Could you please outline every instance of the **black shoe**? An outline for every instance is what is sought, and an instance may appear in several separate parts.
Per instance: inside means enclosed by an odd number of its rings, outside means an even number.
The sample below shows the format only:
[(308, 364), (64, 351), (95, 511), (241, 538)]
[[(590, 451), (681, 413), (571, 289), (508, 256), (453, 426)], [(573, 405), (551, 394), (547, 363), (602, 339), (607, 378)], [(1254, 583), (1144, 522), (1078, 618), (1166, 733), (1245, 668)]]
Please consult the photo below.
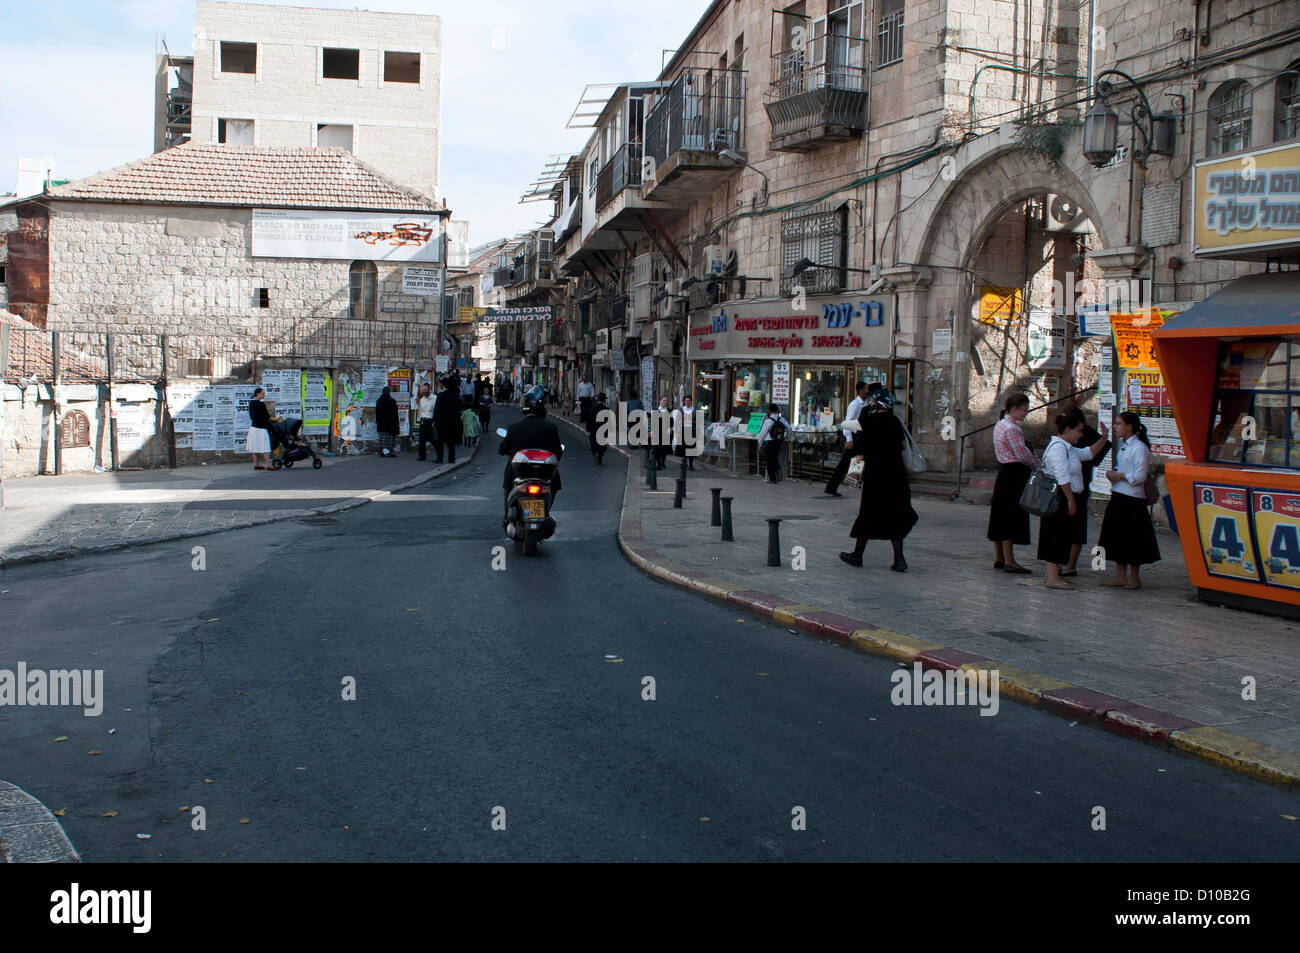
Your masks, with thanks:
[(838, 557), (844, 562), (852, 566), (859, 567), (863, 566), (863, 561), (862, 556), (851, 553), (840, 552)]
[(902, 573), (908, 571), (908, 566), (905, 559), (899, 559), (890, 566), (891, 570)]
[(825, 495), (833, 497), (841, 497), (844, 495), (837, 491), (829, 490), (829, 489), (824, 491)]

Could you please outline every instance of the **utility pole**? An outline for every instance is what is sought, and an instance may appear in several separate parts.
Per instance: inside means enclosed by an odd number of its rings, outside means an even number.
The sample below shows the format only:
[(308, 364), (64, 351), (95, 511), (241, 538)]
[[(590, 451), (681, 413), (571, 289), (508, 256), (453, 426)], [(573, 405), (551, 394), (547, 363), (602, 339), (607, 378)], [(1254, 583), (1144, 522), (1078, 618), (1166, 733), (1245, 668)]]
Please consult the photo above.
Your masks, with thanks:
[(442, 219), (442, 230), (440, 240), (440, 265), (439, 298), (438, 333), (436, 349), (434, 372), (435, 379), (438, 373), (437, 368), (437, 357), (444, 354), (446, 298), (447, 266), (448, 243), (447, 238), (447, 219), (444, 215)]
[(4, 412), (5, 406), (4, 377), (8, 369), (8, 361), (10, 337), (10, 326), (6, 323), (0, 323), (0, 510), (4, 509), (5, 444), (4, 435)]

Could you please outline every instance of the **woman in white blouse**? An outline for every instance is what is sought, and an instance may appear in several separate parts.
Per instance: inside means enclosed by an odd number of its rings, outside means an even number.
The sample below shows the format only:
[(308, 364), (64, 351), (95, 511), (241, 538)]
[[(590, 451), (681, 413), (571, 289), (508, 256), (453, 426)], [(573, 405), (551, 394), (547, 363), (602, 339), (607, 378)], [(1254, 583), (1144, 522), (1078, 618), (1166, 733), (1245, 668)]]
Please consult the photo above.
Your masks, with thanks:
[(1150, 446), (1145, 426), (1137, 414), (1128, 411), (1120, 414), (1116, 422), (1116, 436), (1120, 439), (1115, 468), (1105, 474), (1112, 485), (1112, 495), (1104, 515), (1098, 543), (1104, 552), (1104, 558), (1116, 561), (1116, 575), (1100, 585), (1135, 590), (1141, 588), (1140, 565), (1157, 561), (1161, 559), (1155, 532), (1146, 501), (1145, 482), (1154, 478), (1150, 471)]
[(1107, 430), (1104, 423), (1099, 424), (1101, 437), (1092, 446), (1080, 448), (1073, 445), (1082, 437), (1084, 425), (1082, 418), (1062, 414), (1057, 416), (1055, 422), (1058, 435), (1053, 437), (1043, 453), (1042, 468), (1058, 482), (1063, 499), (1056, 513), (1041, 518), (1037, 558), (1046, 561), (1046, 587), (1054, 589), (1074, 589), (1073, 585), (1060, 577), (1060, 565), (1068, 563), (1071, 547), (1086, 530), (1086, 511), (1076, 495), (1084, 492), (1082, 465), (1100, 452), (1107, 442)]

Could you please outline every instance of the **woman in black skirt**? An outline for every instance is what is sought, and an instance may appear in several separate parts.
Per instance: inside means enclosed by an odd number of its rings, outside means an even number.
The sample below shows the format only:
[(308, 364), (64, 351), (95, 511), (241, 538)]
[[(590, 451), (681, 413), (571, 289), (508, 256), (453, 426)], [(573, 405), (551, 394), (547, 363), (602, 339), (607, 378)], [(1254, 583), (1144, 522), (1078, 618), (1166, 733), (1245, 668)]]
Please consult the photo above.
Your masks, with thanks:
[(850, 534), (856, 541), (854, 552), (838, 554), (843, 562), (859, 567), (863, 565), (863, 554), (869, 539), (889, 539), (893, 546), (894, 561), (890, 568), (898, 572), (906, 572), (908, 567), (903, 555), (903, 541), (919, 518), (910, 504), (910, 491), (902, 455), (905, 438), (903, 425), (892, 412), (893, 398), (883, 390), (874, 394), (859, 416), (861, 430), (854, 439), (857, 456), (864, 459), (860, 510)]
[(1058, 482), (1063, 499), (1054, 515), (1041, 517), (1037, 558), (1046, 561), (1046, 587), (1053, 589), (1073, 589), (1073, 584), (1061, 578), (1061, 565), (1068, 562), (1072, 546), (1083, 541), (1086, 530), (1086, 511), (1081, 499), (1083, 489), (1082, 466), (1084, 461), (1091, 460), (1106, 442), (1107, 430), (1104, 423), (1100, 424), (1100, 439), (1090, 447), (1081, 448), (1074, 446), (1083, 433), (1084, 421), (1080, 418), (1061, 413), (1055, 420), (1058, 436), (1054, 436), (1043, 454), (1043, 469)]
[(1115, 468), (1105, 474), (1112, 485), (1112, 495), (1104, 515), (1098, 543), (1103, 550), (1105, 558), (1116, 562), (1116, 575), (1100, 585), (1135, 590), (1141, 588), (1139, 566), (1161, 560), (1157, 539), (1146, 501), (1145, 482), (1156, 478), (1150, 472), (1150, 446), (1145, 425), (1136, 413), (1127, 411), (1120, 414), (1115, 425), (1115, 432), (1120, 441)]
[(1021, 427), (1029, 411), (1030, 401), (1027, 395), (1017, 392), (1006, 399), (1003, 412), (993, 431), (994, 448), (1000, 465), (996, 480), (988, 524), (987, 538), (995, 543), (995, 561), (992, 568), (1018, 574), (1030, 574), (1030, 570), (1015, 561), (1013, 545), (1027, 545), (1030, 541), (1029, 514), (1019, 506), (1020, 497), (1036, 463), (1034, 456), (1025, 441)]

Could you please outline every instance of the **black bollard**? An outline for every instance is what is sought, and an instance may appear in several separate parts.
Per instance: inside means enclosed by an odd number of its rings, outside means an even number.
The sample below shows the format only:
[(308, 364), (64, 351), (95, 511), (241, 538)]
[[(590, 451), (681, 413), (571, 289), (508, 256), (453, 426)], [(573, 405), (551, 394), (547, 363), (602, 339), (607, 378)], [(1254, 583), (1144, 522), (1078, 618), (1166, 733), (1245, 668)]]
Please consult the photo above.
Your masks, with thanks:
[(720, 527), (722, 523), (721, 513), (720, 496), (723, 488), (716, 488), (709, 488), (712, 495), (711, 526), (716, 527)]
[(721, 531), (721, 541), (734, 541), (732, 530), (732, 523), (731, 506), (733, 499), (732, 497), (721, 497), (722, 510)]
[(682, 478), (677, 478), (675, 482), (676, 484), (673, 507), (679, 509), (683, 509), (683, 502), (685, 498), (686, 490), (686, 481)]
[(657, 490), (657, 469), (658, 471), (657, 461), (652, 453), (648, 466), (648, 481), (647, 485), (650, 490)]
[(781, 556), (779, 534), (779, 528), (780, 518), (768, 518), (769, 531), (768, 542), (767, 563), (768, 567), (781, 567)]

